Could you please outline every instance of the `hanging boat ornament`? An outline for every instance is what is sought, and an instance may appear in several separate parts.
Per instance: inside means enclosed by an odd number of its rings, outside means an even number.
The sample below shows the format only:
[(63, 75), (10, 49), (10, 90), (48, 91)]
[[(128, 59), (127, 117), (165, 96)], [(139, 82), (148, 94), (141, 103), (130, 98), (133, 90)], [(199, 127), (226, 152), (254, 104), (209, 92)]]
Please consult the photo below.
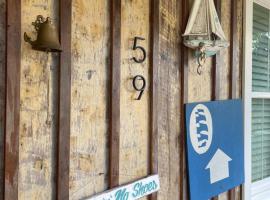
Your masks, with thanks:
[(194, 0), (194, 2), (185, 32), (183, 35), (184, 39), (183, 41), (184, 45), (194, 50), (195, 50), (195, 57), (197, 58), (198, 66), (197, 73), (201, 74), (203, 66), (206, 60), (206, 58), (214, 55), (223, 48), (227, 48), (229, 45), (225, 37), (225, 35), (220, 23), (213, 0)]
[(50, 18), (48, 16), (45, 20), (44, 16), (38, 15), (35, 22), (32, 23), (33, 27), (34, 26), (37, 33), (37, 39), (34, 41), (32, 41), (30, 37), (25, 33), (24, 34), (24, 40), (32, 45), (32, 48), (36, 50), (50, 52), (61, 52), (61, 46), (59, 41), (58, 32), (57, 32), (55, 27), (53, 26)]

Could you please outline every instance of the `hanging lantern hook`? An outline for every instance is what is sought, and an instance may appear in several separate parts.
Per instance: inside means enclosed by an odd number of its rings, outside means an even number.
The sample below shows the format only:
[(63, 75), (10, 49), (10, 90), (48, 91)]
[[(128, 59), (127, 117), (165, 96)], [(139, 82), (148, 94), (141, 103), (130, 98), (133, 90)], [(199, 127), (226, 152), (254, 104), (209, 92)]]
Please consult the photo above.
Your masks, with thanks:
[(199, 51), (197, 59), (198, 65), (197, 72), (200, 76), (202, 72), (202, 68), (206, 61), (205, 45), (204, 43), (201, 43), (199, 44), (198, 53)]

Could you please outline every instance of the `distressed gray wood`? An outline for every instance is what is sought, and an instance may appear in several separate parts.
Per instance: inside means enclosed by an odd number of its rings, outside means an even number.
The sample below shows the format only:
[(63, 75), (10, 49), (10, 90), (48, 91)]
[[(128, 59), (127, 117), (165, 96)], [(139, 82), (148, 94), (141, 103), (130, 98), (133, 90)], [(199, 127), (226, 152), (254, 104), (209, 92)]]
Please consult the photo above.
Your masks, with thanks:
[(3, 162), (4, 158), (4, 133), (5, 103), (5, 74), (6, 70), (5, 69), (6, 61), (5, 57), (6, 53), (5, 44), (6, 46), (6, 35), (5, 31), (6, 27), (6, 1), (4, 0), (0, 0), (0, 199), (3, 199), (3, 187), (2, 187), (4, 183), (3, 178), (4, 172), (3, 174), (4, 168)]
[(180, 200), (180, 184), (179, 180), (180, 174), (180, 98), (181, 94), (180, 85), (180, 45), (181, 33), (179, 19), (181, 18), (180, 5), (180, 1), (176, 0), (160, 0), (160, 26), (159, 30), (160, 34), (159, 45), (159, 55), (158, 78), (158, 117), (159, 149), (158, 154), (159, 164), (159, 173), (162, 184), (161, 191), (159, 192), (158, 199), (163, 200), (167, 199), (174, 200)]

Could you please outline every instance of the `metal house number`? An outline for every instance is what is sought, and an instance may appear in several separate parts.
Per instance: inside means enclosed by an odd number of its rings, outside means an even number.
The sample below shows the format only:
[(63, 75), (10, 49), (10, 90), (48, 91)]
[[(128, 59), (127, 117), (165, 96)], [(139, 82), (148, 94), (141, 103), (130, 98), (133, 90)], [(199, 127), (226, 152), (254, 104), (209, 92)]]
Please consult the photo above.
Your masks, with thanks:
[[(135, 100), (140, 100), (144, 92), (146, 86), (146, 82), (145, 78), (141, 75), (138, 75), (133, 78), (133, 83), (132, 81), (133, 86), (136, 91), (140, 92), (138, 98)], [(138, 81), (142, 81), (142, 84), (139, 88), (136, 83)]]
[(133, 57), (133, 60), (137, 63), (143, 63), (145, 61), (146, 57), (146, 51), (142, 46), (138, 46), (137, 44), (138, 40), (145, 40), (145, 38), (139, 37), (135, 37), (134, 39), (133, 50), (139, 50), (143, 53), (143, 57), (140, 59), (135, 58), (137, 57)]
[[(133, 79), (132, 84), (134, 89), (139, 92), (139, 96), (135, 99), (137, 100), (141, 100), (143, 94), (146, 86), (146, 82), (145, 78), (141, 75), (136, 75)], [(140, 50), (142, 52), (143, 56), (144, 57), (137, 59), (139, 58), (133, 57), (132, 59), (137, 63), (143, 63), (145, 61), (146, 57), (146, 51), (143, 47), (138, 45), (138, 40), (145, 40), (145, 38), (139, 37), (135, 36), (137, 37), (134, 37), (134, 41), (133, 48), (131, 48), (135, 51), (136, 50)], [(142, 85), (141, 83), (139, 87), (137, 84), (140, 81), (142, 81)]]

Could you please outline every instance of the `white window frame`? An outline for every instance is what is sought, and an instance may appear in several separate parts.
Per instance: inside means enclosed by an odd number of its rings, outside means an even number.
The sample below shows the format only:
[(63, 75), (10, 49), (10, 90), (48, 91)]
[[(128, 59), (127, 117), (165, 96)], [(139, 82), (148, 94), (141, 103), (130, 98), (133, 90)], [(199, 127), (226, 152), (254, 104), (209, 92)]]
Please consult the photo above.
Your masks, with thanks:
[(270, 194), (270, 177), (254, 183), (252, 183), (252, 175), (251, 168), (252, 168), (251, 139), (252, 134), (251, 131), (252, 101), (253, 98), (265, 98), (270, 99), (270, 93), (258, 92), (252, 92), (252, 50), (253, 28), (253, 3), (256, 3), (270, 9), (270, 0), (244, 0), (244, 57), (243, 84), (244, 88), (243, 92), (244, 102), (244, 114), (245, 148), (245, 176), (244, 191), (243, 200), (269, 200)]

